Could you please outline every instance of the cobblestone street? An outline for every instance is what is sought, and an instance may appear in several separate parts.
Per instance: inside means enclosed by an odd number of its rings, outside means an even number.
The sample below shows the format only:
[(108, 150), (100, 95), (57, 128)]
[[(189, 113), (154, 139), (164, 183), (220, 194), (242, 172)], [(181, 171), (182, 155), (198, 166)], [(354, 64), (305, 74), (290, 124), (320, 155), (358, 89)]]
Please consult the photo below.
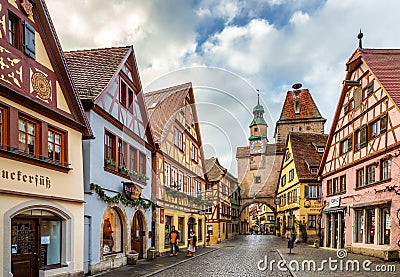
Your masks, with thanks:
[[(179, 257), (158, 257), (153, 261), (140, 260), (138, 265), (132, 266), (127, 266), (99, 275), (103, 277), (150, 276), (254, 276), (293, 276), (297, 277), (332, 276), (350, 276), (354, 277), (377, 276), (397, 276), (400, 271), (400, 263), (386, 262), (376, 258), (359, 255), (349, 254), (343, 260), (342, 270), (340, 270), (340, 260), (337, 255), (337, 251), (324, 248), (317, 248), (304, 244), (296, 244), (290, 255), (286, 239), (273, 236), (249, 235), (247, 236), (239, 236), (225, 241), (221, 244), (207, 248), (199, 247), (197, 256), (192, 258), (186, 258), (184, 252), (179, 254)], [(329, 259), (338, 261), (336, 270), (331, 270), (328, 262), (323, 263), (324, 260), (329, 261)], [(346, 270), (346, 261), (357, 261), (360, 270), (349, 264), (349, 270)], [(315, 262), (315, 268), (308, 268), (308, 264), (311, 260)], [(364, 261), (367, 266), (367, 270), (362, 269)], [(306, 261), (304, 271), (301, 265)], [(334, 268), (335, 262), (331, 266)], [(382, 272), (377, 272), (378, 268)]]

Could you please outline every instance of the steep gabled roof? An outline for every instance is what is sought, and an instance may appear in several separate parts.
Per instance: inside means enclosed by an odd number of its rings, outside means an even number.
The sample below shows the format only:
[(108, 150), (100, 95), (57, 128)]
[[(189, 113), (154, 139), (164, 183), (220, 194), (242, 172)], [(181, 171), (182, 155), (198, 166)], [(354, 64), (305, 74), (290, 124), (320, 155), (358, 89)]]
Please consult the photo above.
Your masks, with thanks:
[[(400, 108), (400, 49), (361, 49), (359, 48), (353, 52), (346, 64), (346, 72), (345, 80), (350, 80), (353, 72), (358, 66), (364, 62), (370, 70), (376, 77), (383, 88), (398, 107)], [(327, 143), (327, 148), (331, 145), (336, 126), (338, 122), (340, 114), (344, 101), (347, 89), (347, 86), (344, 82), (333, 119)], [(329, 152), (327, 149), (324, 153), (318, 173), (321, 177), (323, 170), (323, 166), (325, 163)]]
[(126, 46), (122, 47), (118, 47), (84, 50), (80, 50), (68, 52), (65, 52), (65, 56), (72, 76), (75, 82), (75, 84), (80, 94), (81, 99), (95, 99), (107, 86), (128, 54), (130, 54), (133, 47), (131, 46)]
[(299, 180), (305, 180), (318, 179), (316, 174), (311, 174), (310, 169), (312, 167), (318, 168), (322, 158), (323, 154), (317, 152), (317, 148), (322, 146), (323, 147), (325, 146), (328, 136), (327, 134), (316, 133), (312, 133), (291, 132), (289, 135), (289, 139), (292, 150), (294, 163)]
[[(322, 120), (326, 120), (321, 115), (308, 89), (300, 89), (296, 90), (292, 90), (288, 91), (285, 100), (281, 113), (280, 117), (277, 123), (284, 123), (288, 121), (308, 119)], [(300, 107), (300, 113), (295, 113), (295, 101), (299, 101)]]
[(222, 166), (220, 164), (217, 158), (211, 157), (213, 158), (206, 159), (205, 161), (205, 165), (206, 173), (208, 181), (213, 182), (217, 182), (221, 180), (227, 173), (227, 169), (226, 169)]
[[(145, 93), (144, 95), (145, 101), (149, 115), (151, 127), (155, 141), (160, 143), (163, 139), (164, 132), (167, 122), (174, 122), (171, 117), (175, 117), (180, 110), (183, 106), (185, 98), (189, 93), (193, 93), (192, 90), (192, 85), (190, 82), (175, 86), (151, 92)], [(193, 108), (196, 111), (196, 107), (193, 104)], [(197, 112), (193, 114), (197, 117), (197, 113)], [(196, 117), (194, 122), (198, 122)], [(198, 139), (200, 139), (199, 132), (198, 134)]]

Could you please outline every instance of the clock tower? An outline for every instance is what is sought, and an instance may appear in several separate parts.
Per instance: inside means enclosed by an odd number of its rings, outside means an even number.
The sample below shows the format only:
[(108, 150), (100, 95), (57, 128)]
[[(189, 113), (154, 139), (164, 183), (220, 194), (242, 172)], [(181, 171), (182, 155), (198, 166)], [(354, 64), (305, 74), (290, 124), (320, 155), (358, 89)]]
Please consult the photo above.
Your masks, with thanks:
[(250, 154), (258, 154), (265, 153), (266, 147), (268, 142), (267, 135), (267, 130), (268, 126), (264, 118), (264, 110), (263, 106), (259, 102), (259, 93), (258, 95), (258, 101), (257, 105), (253, 109), (253, 119), (249, 127), (250, 129), (249, 145), (250, 147)]

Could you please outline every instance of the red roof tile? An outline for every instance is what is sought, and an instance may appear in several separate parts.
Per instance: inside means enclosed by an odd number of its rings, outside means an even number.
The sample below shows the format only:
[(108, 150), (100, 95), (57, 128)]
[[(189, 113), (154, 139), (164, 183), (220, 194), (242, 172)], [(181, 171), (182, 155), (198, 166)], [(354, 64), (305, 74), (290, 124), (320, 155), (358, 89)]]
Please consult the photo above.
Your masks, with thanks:
[(65, 52), (64, 55), (68, 64), (69, 70), (82, 99), (94, 99), (105, 89), (118, 69), (124, 59), (128, 53), (132, 46), (126, 46), (122, 47), (117, 47), (97, 49), (72, 51), (73, 52)]
[(371, 69), (373, 74), (375, 74), (379, 81), (383, 86), (397, 105), (400, 107), (400, 49), (359, 49), (360, 56), (364, 59), (366, 63)]
[[(308, 89), (300, 89), (298, 90), (292, 90), (288, 91), (286, 97), (281, 113), (280, 117), (277, 123), (282, 123), (286, 121), (296, 120), (303, 119), (318, 119), (325, 120), (321, 115)], [(295, 114), (295, 102), (300, 100), (300, 112)]]
[(291, 132), (289, 135), (289, 139), (291, 144), (293, 155), (294, 162), (298, 178), (302, 180), (318, 179), (316, 174), (310, 174), (310, 167), (314, 167), (318, 169), (323, 155), (322, 153), (317, 153), (317, 147), (325, 147), (328, 136), (327, 134), (315, 133), (311, 133)]
[(149, 115), (151, 127), (155, 141), (160, 142), (164, 140), (164, 130), (169, 129), (170, 128), (166, 128), (166, 124), (171, 124), (176, 121), (170, 119), (176, 115), (176, 113), (184, 106), (184, 100), (187, 95), (192, 88), (192, 83), (185, 83), (183, 84), (163, 89), (157, 91), (149, 92), (144, 94), (145, 100)]

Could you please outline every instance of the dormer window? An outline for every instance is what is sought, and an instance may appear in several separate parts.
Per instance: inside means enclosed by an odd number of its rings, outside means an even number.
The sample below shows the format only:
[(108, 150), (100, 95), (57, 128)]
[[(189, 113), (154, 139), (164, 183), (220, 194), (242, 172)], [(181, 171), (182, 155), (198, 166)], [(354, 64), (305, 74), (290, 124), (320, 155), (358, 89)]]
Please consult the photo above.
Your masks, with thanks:
[(300, 112), (300, 100), (299, 98), (295, 100), (294, 103), (294, 110), (295, 114), (299, 114)]
[(310, 171), (311, 174), (316, 175), (318, 171), (318, 168), (311, 168)]
[(324, 153), (324, 147), (317, 147), (317, 153)]

